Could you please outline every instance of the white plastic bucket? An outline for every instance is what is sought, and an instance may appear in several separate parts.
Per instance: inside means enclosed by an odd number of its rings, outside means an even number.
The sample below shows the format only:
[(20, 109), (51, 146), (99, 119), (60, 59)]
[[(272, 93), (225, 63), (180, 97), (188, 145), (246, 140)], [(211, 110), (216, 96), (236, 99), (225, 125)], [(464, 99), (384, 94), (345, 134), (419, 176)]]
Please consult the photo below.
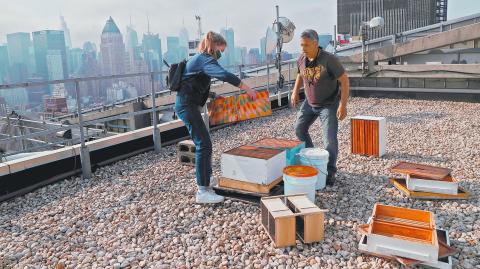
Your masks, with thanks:
[(308, 198), (314, 203), (315, 201), (315, 187), (318, 173), (314, 167), (308, 166), (298, 165), (293, 166), (288, 166), (283, 169), (284, 193), (286, 195), (306, 193)]
[(323, 189), (326, 185), (327, 167), (329, 156), (328, 151), (323, 149), (317, 148), (306, 148), (299, 151), (299, 160), (301, 165), (306, 165), (311, 166), (316, 168), (318, 172), (318, 177), (316, 184), (316, 190)]

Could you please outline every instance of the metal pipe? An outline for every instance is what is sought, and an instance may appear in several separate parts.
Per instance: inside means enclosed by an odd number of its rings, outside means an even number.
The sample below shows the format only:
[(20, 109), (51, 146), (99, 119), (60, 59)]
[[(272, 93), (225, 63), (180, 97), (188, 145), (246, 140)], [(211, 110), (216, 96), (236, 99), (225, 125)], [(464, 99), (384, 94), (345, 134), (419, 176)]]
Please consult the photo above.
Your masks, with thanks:
[(89, 152), (88, 148), (85, 143), (85, 139), (83, 131), (83, 118), (81, 105), (80, 92), (79, 87), (80, 89), (79, 81), (75, 79), (75, 88), (77, 108), (78, 118), (79, 116), (80, 141), (81, 139), (80, 155), (82, 170), (82, 176), (87, 179), (91, 178), (91, 168)]
[(155, 93), (155, 89), (154, 85), (155, 83), (154, 79), (154, 75), (153, 71), (150, 75), (151, 84), (151, 88), (152, 108), (151, 108), (153, 123), (152, 121), (153, 131), (153, 135), (154, 151), (155, 153), (159, 153), (161, 149), (161, 141), (160, 132), (157, 125), (158, 123), (158, 117), (156, 109), (155, 99), (156, 99)]
[(281, 24), (279, 20), (279, 7), (280, 6), (276, 5), (276, 11), (277, 31), (277, 54), (276, 63), (278, 71), (277, 90), (277, 98), (278, 106), (281, 107), (281, 95), (282, 85), (281, 60), (281, 49), (282, 45), (281, 28)]

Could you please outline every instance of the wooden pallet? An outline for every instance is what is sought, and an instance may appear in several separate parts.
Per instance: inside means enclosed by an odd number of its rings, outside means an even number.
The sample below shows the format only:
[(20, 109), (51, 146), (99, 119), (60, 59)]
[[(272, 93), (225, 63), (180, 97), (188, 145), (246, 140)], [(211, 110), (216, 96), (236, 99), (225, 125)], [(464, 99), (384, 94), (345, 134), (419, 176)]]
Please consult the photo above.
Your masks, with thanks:
[(269, 193), (262, 193), (246, 191), (241, 190), (222, 187), (217, 185), (213, 187), (213, 188), (217, 194), (227, 197), (230, 199), (243, 202), (255, 204), (259, 204), (262, 197), (265, 197), (281, 195), (284, 193), (284, 188), (283, 181), (281, 181), (271, 189)]
[(407, 188), (405, 179), (397, 178), (391, 178), (390, 180), (393, 185), (401, 192), (408, 197), (414, 199), (444, 199), (449, 200), (458, 199), (462, 200), (463, 199), (470, 199), (470, 193), (459, 186), (458, 191), (457, 195), (446, 194), (434, 193), (425, 192), (411, 191)]
[(250, 192), (260, 193), (265, 194), (269, 194), (272, 189), (273, 188), (281, 182), (283, 181), (283, 176), (278, 178), (269, 184), (268, 185), (264, 185), (260, 184), (241, 181), (222, 177), (219, 178), (218, 186), (223, 188), (234, 189)]

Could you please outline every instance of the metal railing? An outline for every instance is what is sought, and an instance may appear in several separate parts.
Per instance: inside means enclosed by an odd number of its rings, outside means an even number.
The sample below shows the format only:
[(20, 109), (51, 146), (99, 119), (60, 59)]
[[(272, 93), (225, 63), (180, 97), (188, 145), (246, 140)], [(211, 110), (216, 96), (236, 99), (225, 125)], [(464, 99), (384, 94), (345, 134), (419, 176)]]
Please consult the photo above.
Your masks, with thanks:
[[(63, 125), (50, 129), (0, 139), (0, 143), (5, 143), (25, 140), (56, 133), (62, 131), (78, 128), (80, 133), (80, 156), (83, 178), (91, 178), (90, 152), (85, 143), (87, 139), (84, 128), (93, 125), (127, 117), (131, 117), (148, 113), (152, 113), (153, 138), (154, 150), (158, 154), (161, 149), (161, 144), (160, 131), (158, 127), (159, 120), (156, 112), (173, 107), (173, 103), (164, 105), (157, 107), (155, 103), (157, 97), (165, 95), (170, 92), (167, 90), (157, 92), (155, 89), (155, 77), (159, 75), (163, 76), (167, 72), (164, 71), (160, 72), (150, 72), (129, 74), (102, 76), (75, 78), (38, 82), (29, 82), (0, 85), (0, 89), (7, 89), (24, 88), (57, 84), (64, 83), (71, 83), (74, 85), (76, 102), (76, 114), (78, 117), (78, 123), (67, 125)], [(140, 99), (150, 98), (152, 103), (151, 108), (140, 111), (128, 112), (113, 116), (106, 117), (99, 119), (85, 121), (82, 116), (86, 113), (101, 110), (104, 106), (98, 108), (86, 109), (82, 109), (80, 82), (84, 82), (100, 80), (110, 80), (148, 76), (150, 82), (151, 94), (120, 101), (121, 102), (114, 102), (112, 106), (124, 104)], [(255, 77), (267, 75), (267, 84), (254, 87), (255, 90), (263, 89), (267, 88), (270, 92), (271, 86), (269, 73), (273, 64), (268, 64), (263, 67), (242, 71), (248, 77)], [(287, 87), (289, 100), (292, 87), (291, 78), (291, 71), (292, 67), (296, 68), (293, 60), (281, 62), (282, 66), (287, 66), (288, 74), (288, 83), (284, 83)], [(205, 104), (204, 117), (205, 124), (209, 129), (209, 120)], [(19, 151), (11, 153), (0, 153), (0, 164), (4, 156), (15, 155)], [(278, 101), (279, 106), (281, 106), (281, 99), (282, 89), (277, 89)], [(28, 153), (28, 149), (20, 151)], [(42, 148), (42, 146), (36, 148)]]

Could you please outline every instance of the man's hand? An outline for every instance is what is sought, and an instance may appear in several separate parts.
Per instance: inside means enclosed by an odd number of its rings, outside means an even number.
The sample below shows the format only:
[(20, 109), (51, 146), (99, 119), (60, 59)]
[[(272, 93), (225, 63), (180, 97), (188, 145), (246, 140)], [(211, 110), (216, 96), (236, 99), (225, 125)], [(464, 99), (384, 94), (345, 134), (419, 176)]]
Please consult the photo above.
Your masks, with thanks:
[(340, 119), (340, 121), (344, 119), (347, 115), (347, 107), (345, 103), (345, 105), (341, 103), (340, 104), (337, 111), (337, 117), (339, 121)]
[(294, 109), (296, 107), (299, 100), (299, 95), (294, 93), (292, 93), (291, 98), (291, 105)]

